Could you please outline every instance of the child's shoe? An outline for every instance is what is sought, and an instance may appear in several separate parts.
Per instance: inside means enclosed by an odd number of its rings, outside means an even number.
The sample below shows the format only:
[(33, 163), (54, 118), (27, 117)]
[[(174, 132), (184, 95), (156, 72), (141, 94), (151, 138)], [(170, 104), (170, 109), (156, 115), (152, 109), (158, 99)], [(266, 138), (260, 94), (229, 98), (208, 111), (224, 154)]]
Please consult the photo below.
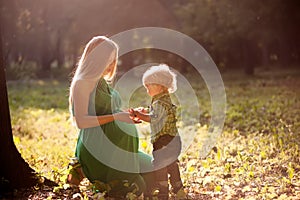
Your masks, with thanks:
[(184, 200), (188, 199), (187, 196), (187, 195), (183, 188), (179, 189), (175, 195), (175, 199), (178, 200)]

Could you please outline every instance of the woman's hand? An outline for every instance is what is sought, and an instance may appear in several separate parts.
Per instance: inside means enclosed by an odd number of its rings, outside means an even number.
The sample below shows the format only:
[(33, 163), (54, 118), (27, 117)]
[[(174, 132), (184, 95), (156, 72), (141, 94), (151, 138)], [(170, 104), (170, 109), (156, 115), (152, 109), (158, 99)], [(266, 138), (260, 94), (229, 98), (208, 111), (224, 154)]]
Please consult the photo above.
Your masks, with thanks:
[(141, 123), (141, 121), (135, 118), (131, 117), (131, 114), (128, 112), (118, 112), (120, 113), (116, 113), (113, 115), (115, 120), (121, 121), (124, 122), (133, 124), (134, 123)]

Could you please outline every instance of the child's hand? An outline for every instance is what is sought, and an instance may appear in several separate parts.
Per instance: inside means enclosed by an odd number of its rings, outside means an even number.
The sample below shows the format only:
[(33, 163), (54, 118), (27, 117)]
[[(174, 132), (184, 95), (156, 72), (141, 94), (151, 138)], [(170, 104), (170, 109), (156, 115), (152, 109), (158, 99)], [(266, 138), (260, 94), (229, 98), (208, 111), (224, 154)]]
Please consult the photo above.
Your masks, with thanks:
[(138, 120), (136, 121), (141, 121), (150, 122), (151, 120), (148, 109), (141, 107), (137, 108), (132, 108), (128, 110), (129, 113), (131, 118)]
[(132, 108), (131, 107), (128, 111), (130, 115), (130, 117), (137, 117), (136, 111)]
[(135, 123), (141, 123), (142, 121), (137, 117), (138, 113), (138, 111), (135, 111), (137, 110), (131, 108), (131, 109), (128, 110), (130, 117)]
[(134, 110), (139, 112), (145, 114), (149, 112), (147, 108), (141, 107), (137, 107), (139, 108), (134, 108)]

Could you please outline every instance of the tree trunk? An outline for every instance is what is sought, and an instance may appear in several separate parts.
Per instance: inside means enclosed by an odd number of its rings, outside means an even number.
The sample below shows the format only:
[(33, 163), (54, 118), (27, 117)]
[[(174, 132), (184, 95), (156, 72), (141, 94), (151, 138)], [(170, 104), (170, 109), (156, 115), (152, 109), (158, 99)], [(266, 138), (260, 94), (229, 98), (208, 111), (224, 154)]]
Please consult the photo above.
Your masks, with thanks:
[(255, 57), (253, 48), (251, 43), (252, 42), (245, 38), (244, 37), (241, 41), (241, 47), (242, 61), (244, 68), (244, 72), (246, 75), (250, 75), (250, 76), (254, 75), (255, 62), (256, 58)]
[(11, 125), (7, 91), (5, 75), (3, 55), (2, 48), (2, 39), (1, 28), (0, 31), (0, 77), (0, 112), (0, 158), (0, 172), (1, 182), (5, 181), (9, 188), (18, 188), (31, 186), (35, 185), (39, 180), (36, 178), (34, 170), (30, 168), (28, 164), (24, 160), (21, 156), (16, 147), (13, 141), (12, 130)]
[[(4, 61), (3, 52), (1, 22), (0, 24), (0, 106), (0, 164), (0, 197), (2, 192), (12, 191), (12, 189), (27, 188), (35, 185), (39, 183), (39, 179), (35, 172), (21, 156), (16, 147), (13, 141), (12, 129), (11, 125), (7, 89), (6, 82)], [(48, 179), (45, 183), (49, 184)], [(0, 9), (2, 1), (0, 0)], [(2, 18), (0, 14), (0, 23)]]
[(61, 30), (58, 30), (57, 33), (56, 48), (56, 53), (55, 51), (57, 63), (57, 67), (61, 69), (63, 67), (64, 61), (64, 51), (61, 49), (63, 48), (62, 39), (63, 35)]
[[(40, 61), (41, 66), (39, 67), (41, 67), (37, 74), (38, 77), (41, 78), (50, 78), (51, 66), (52, 61), (54, 61), (54, 53), (52, 44), (50, 39), (48, 23), (46, 20), (41, 26), (41, 34), (42, 34), (41, 38), (40, 55), (41, 63)], [(48, 14), (48, 10), (46, 7), (45, 9), (41, 15), (43, 19), (47, 19)]]
[(269, 69), (269, 55), (267, 47), (268, 46), (264, 43), (261, 47), (261, 51), (262, 57), (261, 65), (266, 68)]
[(49, 46), (50, 44), (50, 42), (47, 36), (45, 36), (47, 31), (46, 31), (42, 34), (44, 34), (42, 41), (41, 52), (41, 66), (40, 70), (37, 75), (38, 75), (39, 78), (49, 78), (50, 76), (51, 68), (51, 64), (53, 60), (53, 51), (52, 53)]

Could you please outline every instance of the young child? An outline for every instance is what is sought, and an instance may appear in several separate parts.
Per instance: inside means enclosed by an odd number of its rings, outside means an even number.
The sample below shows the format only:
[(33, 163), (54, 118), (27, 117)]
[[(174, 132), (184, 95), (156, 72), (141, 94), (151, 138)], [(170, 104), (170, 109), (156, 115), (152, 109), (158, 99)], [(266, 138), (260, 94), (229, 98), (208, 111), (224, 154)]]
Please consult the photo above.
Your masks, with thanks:
[(183, 185), (180, 176), (178, 156), (180, 155), (181, 149), (181, 141), (176, 124), (176, 107), (171, 100), (170, 93), (176, 92), (177, 86), (176, 74), (170, 70), (168, 66), (164, 64), (159, 64), (161, 65), (151, 67), (144, 73), (142, 81), (144, 86), (147, 90), (147, 92), (152, 98), (150, 109), (149, 111), (140, 108), (136, 109), (131, 109), (130, 112), (131, 116), (150, 123), (151, 131), (151, 142), (153, 145), (153, 164), (155, 171), (156, 186), (159, 191), (158, 195), (158, 199), (169, 199), (168, 173), (170, 176), (170, 181), (173, 191), (176, 196), (176, 199), (186, 199), (186, 195), (183, 189)]

